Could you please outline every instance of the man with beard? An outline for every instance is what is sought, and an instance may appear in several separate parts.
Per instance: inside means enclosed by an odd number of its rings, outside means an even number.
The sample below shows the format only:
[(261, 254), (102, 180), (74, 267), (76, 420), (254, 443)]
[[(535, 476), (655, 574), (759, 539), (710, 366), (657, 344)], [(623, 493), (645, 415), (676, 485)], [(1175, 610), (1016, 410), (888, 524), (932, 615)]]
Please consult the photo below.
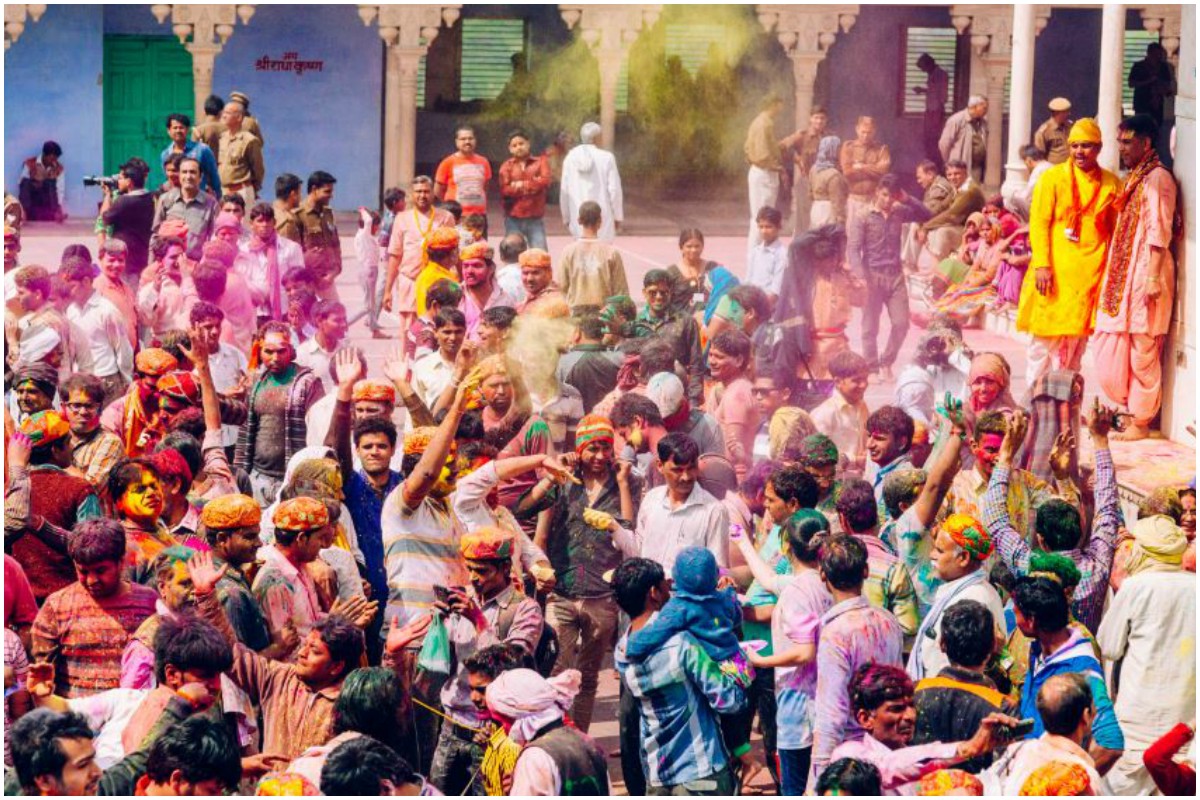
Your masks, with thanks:
[(31, 364), (18, 364), (13, 375), (13, 391), (16, 402), (15, 422), (20, 423), (39, 412), (52, 409), (57, 393), (58, 370), (49, 364), (39, 362)]
[(263, 371), (251, 387), (247, 421), (239, 431), (233, 466), (249, 472), (255, 499), (265, 507), (274, 502), (283, 481), (286, 465), (293, 455), (305, 446), (305, 416), (308, 410), (324, 393), (320, 380), (310, 369), (296, 364), (291, 329), (286, 323), (272, 322), (263, 326), (260, 354)]

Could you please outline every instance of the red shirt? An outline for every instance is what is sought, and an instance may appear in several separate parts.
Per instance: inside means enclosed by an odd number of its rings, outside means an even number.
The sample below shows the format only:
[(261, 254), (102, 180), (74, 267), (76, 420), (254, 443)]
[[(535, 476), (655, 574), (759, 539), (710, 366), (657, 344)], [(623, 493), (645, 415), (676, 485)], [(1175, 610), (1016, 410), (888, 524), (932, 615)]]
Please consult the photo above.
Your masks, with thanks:
[(33, 591), (23, 569), (18, 561), (10, 555), (4, 554), (4, 623), (6, 627), (32, 624), (38, 610)]
[[(505, 215), (512, 218), (527, 219), (540, 219), (544, 216), (548, 186), (551, 178), (549, 166), (544, 156), (536, 158), (530, 157), (522, 161), (512, 158), (504, 162), (499, 171), (499, 180)], [(514, 187), (513, 182), (520, 182), (522, 186)]]
[(446, 189), (444, 200), (456, 200), (462, 207), (464, 214), (486, 214), (487, 201), (486, 194), (486, 182), (492, 178), (490, 163), (485, 157), (475, 154), (468, 157), (456, 152), (443, 160), (438, 166), (435, 177), (436, 183), (444, 185)]

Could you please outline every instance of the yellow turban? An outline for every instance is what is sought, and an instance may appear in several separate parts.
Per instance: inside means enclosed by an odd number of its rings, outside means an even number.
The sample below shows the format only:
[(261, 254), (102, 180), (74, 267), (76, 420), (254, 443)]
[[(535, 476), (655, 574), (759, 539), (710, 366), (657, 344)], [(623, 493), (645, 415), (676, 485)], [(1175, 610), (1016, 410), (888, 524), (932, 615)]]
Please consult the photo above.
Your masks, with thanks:
[(1081, 142), (1098, 144), (1102, 143), (1102, 135), (1098, 124), (1094, 118), (1081, 118), (1073, 124), (1068, 137), (1068, 143)]
[(1091, 786), (1089, 773), (1080, 765), (1072, 762), (1052, 761), (1034, 770), (1027, 778), (1021, 788), (1018, 796), (1081, 796), (1091, 794), (1093, 790)]
[(261, 523), (261, 510), (253, 498), (240, 494), (231, 494), (216, 498), (206, 503), (201, 514), (201, 521), (207, 528), (215, 530), (226, 530), (256, 526)]

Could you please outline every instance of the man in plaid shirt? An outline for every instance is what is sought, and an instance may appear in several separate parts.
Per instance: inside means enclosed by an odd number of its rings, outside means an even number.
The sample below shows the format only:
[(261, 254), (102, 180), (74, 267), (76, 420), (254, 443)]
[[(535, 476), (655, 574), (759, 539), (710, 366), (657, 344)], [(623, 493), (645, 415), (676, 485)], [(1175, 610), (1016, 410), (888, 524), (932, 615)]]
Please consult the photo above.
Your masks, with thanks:
[[(1108, 442), (1108, 435), (1115, 412), (1096, 401), (1087, 424), (1095, 449), (1095, 497), (1096, 511), (1090, 538), (1085, 546), (1080, 547), (1081, 519), (1078, 509), (1064, 500), (1055, 498), (1046, 502), (1037, 511), (1034, 538), (1038, 548), (1068, 556), (1080, 569), (1082, 577), (1071, 598), (1072, 612), (1076, 618), (1094, 632), (1098, 629), (1118, 538), (1120, 515), (1114, 465)], [(1005, 565), (1017, 576), (1028, 574), (1032, 549), (1013, 525), (1006, 502), (1014, 457), (1027, 431), (1028, 419), (1019, 409), (1013, 414), (983, 500), (983, 521)], [(1069, 436), (1063, 439), (1067, 447), (1074, 445)]]
[[(734, 675), (726, 674), (689, 633), (677, 633), (661, 649), (642, 662), (633, 665), (625, 659), (626, 635), (617, 645), (614, 662), (626, 689), (634, 696), (640, 708), (644, 767), (650, 795), (686, 794), (733, 795), (735, 786), (717, 715), (737, 714), (746, 704), (745, 696)], [(626, 559), (615, 571), (612, 580), (618, 605), (631, 617), (630, 634), (648, 624), (671, 596), (661, 564), (644, 558)]]

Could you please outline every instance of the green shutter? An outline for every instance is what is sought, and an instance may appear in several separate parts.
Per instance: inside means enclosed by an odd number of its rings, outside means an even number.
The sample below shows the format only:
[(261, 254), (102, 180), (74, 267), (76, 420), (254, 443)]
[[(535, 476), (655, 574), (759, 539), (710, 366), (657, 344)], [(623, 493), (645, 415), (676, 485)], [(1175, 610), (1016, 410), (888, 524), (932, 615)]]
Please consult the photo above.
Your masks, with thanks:
[(1124, 116), (1133, 115), (1133, 90), (1128, 84), (1128, 75), (1133, 65), (1145, 57), (1147, 44), (1160, 41), (1160, 36), (1156, 33), (1143, 30), (1126, 30), (1124, 42), (1123, 65), (1122, 111)]
[(685, 68), (694, 78), (701, 67), (707, 60), (712, 45), (721, 45), (729, 36), (726, 26), (715, 24), (693, 23), (672, 23), (665, 26), (666, 37), (665, 50), (666, 58), (678, 57)]
[(903, 96), (903, 113), (918, 115), (924, 114), (925, 103), (924, 96), (913, 92), (914, 87), (925, 87), (927, 79), (926, 73), (916, 66), (921, 53), (928, 53), (949, 76), (946, 113), (952, 113), (955, 93), (955, 70), (957, 46), (957, 34), (954, 28), (935, 28), (907, 27), (906, 32), (906, 42), (904, 59)]
[(496, 99), (512, 77), (512, 56), (519, 53), (526, 54), (526, 30), (525, 21), (521, 19), (466, 18), (462, 22), (462, 50), (460, 100), (464, 101)]

